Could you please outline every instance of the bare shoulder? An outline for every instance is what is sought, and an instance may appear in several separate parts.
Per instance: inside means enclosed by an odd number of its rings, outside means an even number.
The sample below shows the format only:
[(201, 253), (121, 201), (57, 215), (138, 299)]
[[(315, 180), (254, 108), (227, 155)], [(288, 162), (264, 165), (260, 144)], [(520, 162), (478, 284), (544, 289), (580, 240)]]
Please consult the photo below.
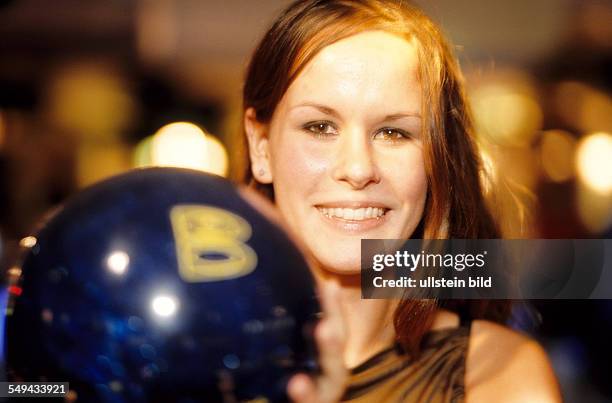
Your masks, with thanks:
[(467, 356), (465, 381), (466, 385), (466, 402), (473, 403), (494, 401), (499, 402), (561, 402), (562, 399), (557, 381), (547, 356), (540, 344), (525, 335), (493, 322), (477, 320), (472, 323), (472, 327)]

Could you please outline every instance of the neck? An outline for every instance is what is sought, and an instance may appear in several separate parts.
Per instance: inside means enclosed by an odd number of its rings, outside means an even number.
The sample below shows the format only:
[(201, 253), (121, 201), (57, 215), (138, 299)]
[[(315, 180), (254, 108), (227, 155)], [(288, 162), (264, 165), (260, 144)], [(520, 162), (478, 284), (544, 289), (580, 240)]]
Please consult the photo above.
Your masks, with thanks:
[(326, 287), (333, 281), (338, 282), (341, 288), (340, 297), (343, 317), (347, 330), (347, 337), (344, 355), (345, 365), (349, 368), (355, 367), (376, 353), (392, 345), (395, 339), (395, 331), (393, 325), (393, 314), (398, 301), (387, 299), (377, 299), (367, 300), (361, 298), (360, 275), (356, 274), (345, 275), (332, 273), (328, 271), (320, 271), (315, 274), (319, 287)]

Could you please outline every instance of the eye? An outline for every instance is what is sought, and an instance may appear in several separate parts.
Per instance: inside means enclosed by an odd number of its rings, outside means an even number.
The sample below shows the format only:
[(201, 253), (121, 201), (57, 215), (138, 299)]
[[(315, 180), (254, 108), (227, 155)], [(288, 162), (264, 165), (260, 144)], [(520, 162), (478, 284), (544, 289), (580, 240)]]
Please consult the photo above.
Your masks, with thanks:
[(310, 122), (304, 125), (303, 129), (316, 136), (317, 137), (326, 137), (331, 136), (337, 133), (337, 131), (332, 122), (324, 121), (317, 122)]
[(408, 140), (412, 138), (411, 134), (403, 130), (395, 128), (382, 128), (374, 135), (374, 139), (376, 139), (393, 142), (397, 141)]

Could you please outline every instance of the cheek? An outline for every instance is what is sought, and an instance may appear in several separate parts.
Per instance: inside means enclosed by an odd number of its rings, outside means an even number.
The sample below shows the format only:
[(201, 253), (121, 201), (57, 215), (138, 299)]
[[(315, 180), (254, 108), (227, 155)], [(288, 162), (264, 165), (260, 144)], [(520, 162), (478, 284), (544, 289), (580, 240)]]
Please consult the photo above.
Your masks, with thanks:
[(290, 192), (286, 188), (291, 189), (291, 192), (297, 192), (309, 189), (309, 187), (304, 187), (308, 181), (319, 179), (327, 171), (330, 161), (328, 153), (319, 147), (314, 147), (312, 143), (305, 141), (298, 135), (281, 135), (271, 142), (271, 148), (270, 152), (272, 165), (273, 181), (280, 191)]
[(398, 197), (410, 204), (414, 204), (425, 200), (428, 186), (423, 157), (420, 148), (416, 148), (407, 153), (397, 156), (397, 158), (387, 158), (385, 166), (385, 177), (390, 179), (395, 192)]
[(406, 188), (407, 193), (414, 199), (419, 200), (424, 200), (426, 196), (428, 185), (425, 170), (423, 165), (418, 165), (420, 166), (415, 167), (410, 176), (410, 180)]

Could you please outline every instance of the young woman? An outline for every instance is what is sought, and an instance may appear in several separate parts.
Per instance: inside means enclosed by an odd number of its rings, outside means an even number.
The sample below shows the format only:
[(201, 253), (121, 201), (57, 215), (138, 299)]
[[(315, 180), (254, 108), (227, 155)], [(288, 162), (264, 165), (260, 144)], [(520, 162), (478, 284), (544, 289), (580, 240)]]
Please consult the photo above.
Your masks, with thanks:
[(297, 375), (289, 385), (289, 393), (295, 401), (320, 402), (343, 400), (365, 402), (398, 401), (552, 402), (561, 400), (555, 379), (542, 347), (524, 336), (485, 318), (503, 319), (506, 303), (462, 302), (446, 307), (434, 300), (361, 300), (360, 295), (360, 239), (365, 238), (499, 238), (495, 222), (486, 207), (480, 186), (481, 166), (474, 142), (472, 125), (458, 66), (438, 28), (414, 6), (400, 0), (305, 0), (289, 5), (265, 35), (252, 57), (244, 88), (244, 124), (249, 153), (244, 181), (271, 199), (290, 228), (313, 256), (313, 271), (318, 281), (328, 317), (317, 330), (323, 373), (316, 381)]

